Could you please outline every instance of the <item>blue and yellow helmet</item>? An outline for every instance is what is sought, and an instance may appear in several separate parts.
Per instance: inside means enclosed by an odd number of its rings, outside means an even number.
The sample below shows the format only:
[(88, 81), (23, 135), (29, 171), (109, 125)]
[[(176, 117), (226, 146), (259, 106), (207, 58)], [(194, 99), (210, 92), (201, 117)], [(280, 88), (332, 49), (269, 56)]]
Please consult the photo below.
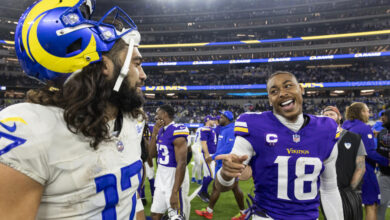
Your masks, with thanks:
[[(75, 72), (79, 71), (84, 67), (92, 63), (100, 61), (102, 56), (102, 52), (107, 52), (112, 48), (116, 40), (120, 38), (124, 39), (130, 32), (138, 34), (134, 44), (139, 44), (140, 38), (136, 26), (129, 16), (121, 9), (116, 6), (112, 8), (98, 21), (90, 20), (95, 7), (95, 0), (40, 0), (35, 3), (26, 10), (21, 17), (16, 28), (15, 37), (15, 50), (20, 63), (25, 73), (42, 81), (52, 80), (65, 79)], [(119, 20), (124, 26), (122, 30), (117, 30), (113, 24), (115, 20)], [(110, 23), (104, 23), (110, 17)]]

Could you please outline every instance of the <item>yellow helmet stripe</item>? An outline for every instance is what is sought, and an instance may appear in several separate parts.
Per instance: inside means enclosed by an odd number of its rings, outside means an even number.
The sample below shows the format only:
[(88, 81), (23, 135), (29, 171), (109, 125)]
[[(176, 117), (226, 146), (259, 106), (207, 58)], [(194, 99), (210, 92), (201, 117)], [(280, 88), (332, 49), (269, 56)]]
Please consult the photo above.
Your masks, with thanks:
[(35, 19), (40, 15), (45, 12), (51, 9), (58, 7), (72, 7), (76, 4), (77, 4), (79, 0), (68, 0), (60, 1), (46, 0), (42, 0), (42, 1), (36, 4), (30, 11), (24, 21), (22, 31), (22, 41), (26, 51), (27, 55), (33, 60), (33, 59), (28, 48), (27, 37), (28, 39), (28, 31), (31, 25), (37, 22), (36, 20), (34, 23), (34, 19)]
[[(70, 73), (75, 71), (84, 67), (93, 61), (99, 60), (99, 55), (96, 51), (96, 42), (94, 37), (92, 34), (88, 45), (85, 50), (74, 56), (70, 57), (59, 57), (51, 54), (46, 51), (41, 45), (38, 39), (37, 33), (37, 29), (38, 25), (44, 14), (43, 14), (35, 21), (30, 30), (29, 39), (30, 44), (29, 45), (33, 56), (37, 62), (46, 68), (52, 71), (62, 73)], [(90, 59), (86, 60), (87, 55)]]

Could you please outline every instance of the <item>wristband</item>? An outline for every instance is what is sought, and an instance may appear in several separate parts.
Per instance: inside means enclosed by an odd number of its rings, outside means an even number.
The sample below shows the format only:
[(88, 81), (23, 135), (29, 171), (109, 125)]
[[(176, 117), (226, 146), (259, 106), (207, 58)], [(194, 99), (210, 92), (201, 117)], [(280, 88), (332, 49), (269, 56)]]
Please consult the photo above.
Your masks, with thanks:
[(231, 180), (227, 181), (221, 176), (221, 168), (217, 173), (217, 178), (220, 184), (226, 187), (229, 187), (233, 185), (235, 181), (235, 180), (233, 177)]

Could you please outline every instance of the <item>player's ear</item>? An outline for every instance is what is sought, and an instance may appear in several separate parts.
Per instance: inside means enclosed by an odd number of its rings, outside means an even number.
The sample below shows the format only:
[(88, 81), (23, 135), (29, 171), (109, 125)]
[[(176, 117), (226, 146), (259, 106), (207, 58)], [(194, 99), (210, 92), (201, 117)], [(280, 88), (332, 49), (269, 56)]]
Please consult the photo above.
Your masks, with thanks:
[(271, 101), (270, 98), (268, 98), (269, 104), (271, 107), (273, 106)]
[(113, 61), (109, 58), (107, 56), (103, 55), (102, 58), (102, 72), (105, 76), (109, 76), (112, 75), (114, 69), (114, 65)]
[(301, 95), (304, 95), (305, 94), (305, 90), (302, 85), (303, 84), (299, 84), (300, 92), (301, 90)]

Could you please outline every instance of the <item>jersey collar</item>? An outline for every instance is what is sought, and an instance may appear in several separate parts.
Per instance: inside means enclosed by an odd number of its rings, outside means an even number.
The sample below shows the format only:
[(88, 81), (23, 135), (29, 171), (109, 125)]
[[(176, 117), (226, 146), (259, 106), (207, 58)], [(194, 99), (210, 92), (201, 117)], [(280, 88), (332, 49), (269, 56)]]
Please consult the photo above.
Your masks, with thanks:
[(165, 126), (164, 125), (164, 130), (165, 130), (171, 125), (175, 123), (173, 120), (171, 123)]

